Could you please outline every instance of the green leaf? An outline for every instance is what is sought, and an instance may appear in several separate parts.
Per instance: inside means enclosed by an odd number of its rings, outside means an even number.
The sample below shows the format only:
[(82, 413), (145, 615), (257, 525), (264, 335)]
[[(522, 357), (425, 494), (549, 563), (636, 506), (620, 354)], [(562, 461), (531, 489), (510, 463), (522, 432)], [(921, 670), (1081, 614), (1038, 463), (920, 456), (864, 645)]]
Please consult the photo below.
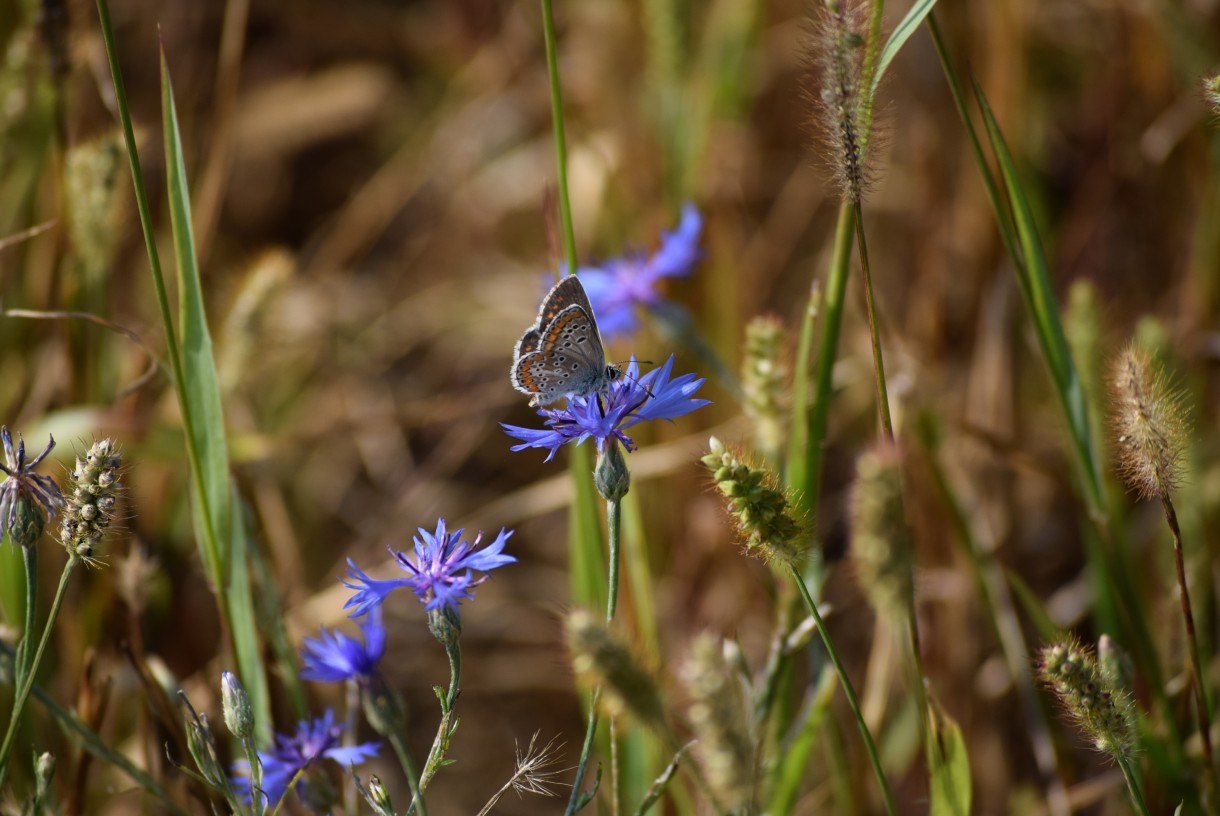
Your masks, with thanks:
[(918, 0), (911, 8), (891, 34), (882, 50), (869, 92), (868, 99), (874, 99), (880, 82), (891, 61), (935, 6), (937, 0)]
[(930, 784), (931, 816), (965, 816), (970, 813), (971, 797), (972, 792), (968, 749), (960, 729), (954, 720), (935, 702), (929, 701), (930, 726), (928, 751), (931, 775)]
[(162, 102), (168, 189), (174, 250), (178, 270), (181, 355), (177, 387), (192, 468), (193, 521), (212, 585), (224, 589), (218, 601), (223, 606), (232, 639), (239, 676), (250, 697), (260, 731), (268, 732), (272, 722), (268, 687), (262, 661), (246, 555), (247, 543), (244, 527), (232, 511), (229, 462), (220, 385), (213, 352), (193, 234), (187, 176), (168, 65), (163, 51), (161, 55)]
[(838, 676), (828, 664), (822, 671), (819, 682), (813, 692), (812, 699), (799, 730), (785, 748), (774, 772), (774, 787), (769, 798), (767, 812), (775, 814), (791, 813), (809, 776), (809, 763), (812, 752), (824, 725), (838, 686)]

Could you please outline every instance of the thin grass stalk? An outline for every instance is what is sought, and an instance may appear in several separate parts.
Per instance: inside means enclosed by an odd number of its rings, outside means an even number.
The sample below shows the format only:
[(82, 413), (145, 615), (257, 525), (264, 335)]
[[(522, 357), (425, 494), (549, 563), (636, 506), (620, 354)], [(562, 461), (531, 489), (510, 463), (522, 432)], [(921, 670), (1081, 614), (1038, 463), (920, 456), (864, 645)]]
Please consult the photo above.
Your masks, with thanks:
[(541, 0), (543, 23), (543, 34), (549, 83), (552, 117), (553, 135), (556, 153), (558, 200), (561, 231), (565, 260), (570, 274), (574, 274), (577, 267), (577, 256), (571, 210), (567, 171), (566, 137), (563, 114), (563, 98), (557, 60), (557, 47), (552, 0)]
[[(1043, 338), (1044, 325), (1038, 324), (1036, 328), (1056, 390), (1067, 415), (1089, 517), (1105, 547), (1089, 547), (1089, 561), (1098, 571), (1097, 589), (1104, 596), (1105, 607), (1114, 611), (1114, 622), (1124, 633), (1124, 639), (1137, 655), (1142, 669), (1147, 675), (1151, 692), (1170, 734), (1165, 744), (1173, 751), (1179, 751), (1173, 707), (1167, 696), (1159, 660), (1146, 624), (1130, 606), (1118, 598), (1137, 598), (1125, 553), (1114, 542), (1110, 514), (1092, 446), (1092, 435), (1087, 426), (1080, 428), (1075, 420), (1082, 416), (1082, 407), (1074, 404), (1077, 399), (1082, 400), (1077, 389), (1074, 396), (1064, 390), (1063, 373), (1055, 369), (1056, 361), (1048, 349), (1054, 338)], [(1038, 245), (1019, 245), (1010, 211), (1006, 209), (966, 106), (961, 84), (942, 38), (934, 15), (928, 14), (927, 23), (956, 107), (967, 132), (976, 163), (995, 216), (996, 225), (1014, 266), (1024, 297), (1030, 302), (1025, 251), (1033, 250), (1040, 255)], [(978, 89), (977, 95), (986, 117), (989, 112)], [(1057, 317), (1049, 311), (1044, 317), (1057, 323)], [(1058, 340), (1066, 347), (1060, 327)], [(1071, 366), (1070, 353), (1065, 364)]]
[[(189, 401), (182, 399), (186, 379), (157, 246), (131, 118), (112, 28), (107, 0), (96, 0), (104, 43), (116, 97), (116, 103), (127, 148), (136, 202), (158, 306), (164, 328), (168, 359), (178, 395), (184, 424), (188, 429), (194, 426)], [(219, 585), (223, 577), (223, 560), (216, 532), (213, 528), (208, 496), (202, 487), (204, 483), (200, 457), (193, 434), (188, 431), (185, 435), (191, 476), (200, 487), (197, 499), (203, 504), (201, 515), (205, 528), (203, 555), (212, 579)], [(224, 603), (218, 604), (228, 626), (228, 613)]]
[(883, 438), (893, 442), (894, 435), (888, 397), (888, 391), (876, 312), (874, 292), (862, 218), (861, 202), (855, 201), (855, 231), (864, 282), (866, 303), (876, 383), (879, 419)]
[(1000, 567), (991, 553), (981, 550), (963, 509), (955, 496), (933, 443), (925, 434), (924, 442), (934, 487), (948, 513), (950, 523), (956, 534), (955, 538), (974, 578), (981, 602), (993, 627), (1011, 679), (1017, 691), (1035, 760), (1047, 789), (1047, 809), (1054, 816), (1069, 816), (1070, 806), (1065, 788), (1058, 774), (1058, 761), (1048, 722), (1046, 709), (1040, 705), (1031, 681), (1029, 670), (1031, 660), (1007, 583)]
[(1150, 816), (1150, 812), (1144, 798), (1139, 779), (1127, 757), (1118, 754), (1115, 758), (1121, 770), (1127, 785), (1130, 798), (1138, 814), (1142, 816)]
[(812, 402), (806, 415), (805, 446), (803, 451), (794, 451), (793, 462), (798, 458), (803, 459), (803, 467), (788, 480), (796, 495), (799, 509), (810, 517), (816, 517), (819, 499), (826, 430), (828, 423), (833, 371), (844, 310), (846, 285), (850, 269), (855, 213), (854, 208), (845, 201), (840, 208), (836, 230), (834, 248), (829, 271), (824, 302), (824, 314), (818, 354)]
[(1167, 493), (1162, 493), (1160, 498), (1165, 517), (1173, 537), (1175, 567), (1179, 590), (1180, 607), (1187, 639), (1196, 705), (1196, 710), (1204, 758), (1207, 768), (1206, 785), (1210, 799), (1214, 799), (1218, 791), (1211, 733), (1211, 713), (1206, 691), (1205, 680), (1185, 569), (1181, 533), (1175, 508)]
[(65, 596), (69, 578), (79, 561), (75, 555), (70, 555), (62, 573), (49, 616), (39, 641), (37, 649), (29, 663), (28, 669), (15, 697), (11, 717), (3, 742), (0, 746), (0, 789), (2, 789), (8, 761), (14, 742), (23, 710), (32, 689), (35, 675), (43, 657)]
[(896, 816), (894, 800), (886, 778), (874, 740), (862, 714), (857, 696), (817, 607), (798, 569), (794, 566), (790, 566), (790, 572), (810, 614), (814, 619), (826, 650), (838, 676), (864, 742), (874, 773), (879, 785), (886, 813), (890, 816)]

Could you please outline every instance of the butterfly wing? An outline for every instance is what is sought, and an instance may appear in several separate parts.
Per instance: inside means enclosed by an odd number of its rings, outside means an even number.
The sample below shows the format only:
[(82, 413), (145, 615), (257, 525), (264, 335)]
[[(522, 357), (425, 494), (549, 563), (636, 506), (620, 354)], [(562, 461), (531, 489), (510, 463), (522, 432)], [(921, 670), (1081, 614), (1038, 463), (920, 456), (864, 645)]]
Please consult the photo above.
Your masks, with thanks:
[(596, 325), (590, 313), (574, 302), (557, 313), (540, 333), (537, 329), (526, 330), (518, 345), (518, 354), (510, 373), (514, 387), (533, 396), (530, 405), (546, 405), (568, 395), (585, 395), (604, 388), (607, 381), (607, 368), (604, 351)]
[(574, 305), (581, 307), (592, 321), (594, 313), (582, 283), (576, 275), (570, 275), (561, 279), (550, 291), (542, 302), (535, 328), (541, 330), (546, 328), (561, 312)]

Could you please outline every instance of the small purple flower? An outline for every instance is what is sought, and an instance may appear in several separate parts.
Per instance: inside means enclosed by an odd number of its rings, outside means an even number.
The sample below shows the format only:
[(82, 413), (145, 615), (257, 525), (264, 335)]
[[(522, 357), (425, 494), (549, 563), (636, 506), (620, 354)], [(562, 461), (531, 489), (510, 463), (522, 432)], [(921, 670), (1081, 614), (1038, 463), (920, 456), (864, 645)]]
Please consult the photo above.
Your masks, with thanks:
[(600, 453), (608, 439), (615, 438), (629, 451), (636, 449), (632, 440), (623, 431), (645, 420), (663, 419), (671, 420), (709, 404), (708, 400), (692, 398), (706, 380), (687, 373), (670, 380), (674, 359), (672, 354), (663, 366), (640, 376), (637, 362), (632, 358), (622, 377), (612, 382), (607, 391), (585, 397), (571, 396), (563, 409), (540, 409), (537, 414), (546, 418), (547, 429), (526, 428), (501, 423), (507, 434), (523, 442), (510, 450), (517, 451), (532, 447), (551, 449), (546, 461), (550, 461), (563, 444), (574, 441), (578, 445), (590, 438), (595, 439)]
[(648, 258), (641, 253), (630, 254), (604, 262), (600, 267), (580, 267), (577, 271), (592, 305), (602, 334), (607, 337), (631, 334), (639, 324), (636, 307), (654, 308), (664, 300), (656, 287), (662, 278), (689, 276), (700, 255), (698, 244), (702, 228), (702, 217), (693, 204), (687, 203), (683, 208), (680, 223), (675, 231), (662, 233), (661, 246)]
[[(344, 725), (335, 723), (333, 713), (328, 709), (322, 717), (309, 721), (302, 720), (298, 723), (296, 732), (289, 735), (276, 735), (274, 748), (267, 752), (257, 752), (263, 771), (262, 792), (271, 806), (279, 802), (286, 792), (289, 784), (297, 773), (308, 768), (319, 759), (328, 758), (338, 763), (345, 769), (379, 753), (380, 743), (373, 742), (347, 747), (340, 746), (339, 741)], [(233, 778), (233, 785), (248, 803), (252, 798), (249, 776), (249, 762), (239, 761), (233, 767), (246, 775)]]
[(301, 679), (325, 682), (340, 682), (350, 679), (367, 679), (373, 674), (386, 649), (386, 629), (383, 624), (380, 606), (376, 606), (361, 624), (363, 641), (349, 636), (341, 632), (321, 629), (319, 639), (305, 638), (303, 656), (304, 667), (300, 673)]
[[(59, 488), (51, 477), (37, 474), (34, 470), (56, 445), (52, 436), (43, 452), (31, 461), (27, 461), (24, 441), (19, 433), (15, 451), (9, 428), (3, 425), (0, 429), (0, 440), (3, 446), (5, 464), (0, 464), (0, 469), (7, 477), (0, 484), (0, 539), (29, 538), (14, 527), (19, 525), (20, 498), (27, 495), (51, 516), (64, 502)], [(40, 523), (33, 538), (41, 534), (42, 527)]]
[(486, 580), (486, 575), (475, 578), (472, 571), (489, 572), (493, 569), (517, 561), (515, 557), (501, 554), (512, 532), (502, 529), (493, 542), (481, 550), (476, 550), (482, 537), (480, 532), (471, 544), (461, 539), (465, 530), (448, 533), (445, 519), (438, 519), (436, 533), (431, 533), (420, 527), (414, 542), (414, 556), (391, 549), (400, 567), (411, 575), (407, 579), (375, 580), (363, 572), (349, 559), (348, 581), (343, 584), (356, 592), (343, 607), (353, 609), (350, 615), (355, 618), (377, 607), (394, 589), (408, 586), (430, 611), (446, 607), (456, 614), (460, 600), (473, 598), (471, 589)]

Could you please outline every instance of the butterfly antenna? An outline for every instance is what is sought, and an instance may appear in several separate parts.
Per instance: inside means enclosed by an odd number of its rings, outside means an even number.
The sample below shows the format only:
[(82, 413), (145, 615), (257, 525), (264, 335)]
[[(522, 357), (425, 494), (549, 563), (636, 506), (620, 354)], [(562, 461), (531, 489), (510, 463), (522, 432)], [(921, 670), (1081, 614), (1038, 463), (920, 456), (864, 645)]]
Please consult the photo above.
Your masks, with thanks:
[[(629, 375), (626, 370), (627, 363), (620, 363), (618, 367), (623, 377), (632, 381), (646, 392), (647, 398), (655, 398), (655, 396), (649, 387), (643, 383), (640, 379)], [(643, 360), (636, 360), (637, 365), (641, 364), (648, 365), (652, 365), (653, 361)]]

